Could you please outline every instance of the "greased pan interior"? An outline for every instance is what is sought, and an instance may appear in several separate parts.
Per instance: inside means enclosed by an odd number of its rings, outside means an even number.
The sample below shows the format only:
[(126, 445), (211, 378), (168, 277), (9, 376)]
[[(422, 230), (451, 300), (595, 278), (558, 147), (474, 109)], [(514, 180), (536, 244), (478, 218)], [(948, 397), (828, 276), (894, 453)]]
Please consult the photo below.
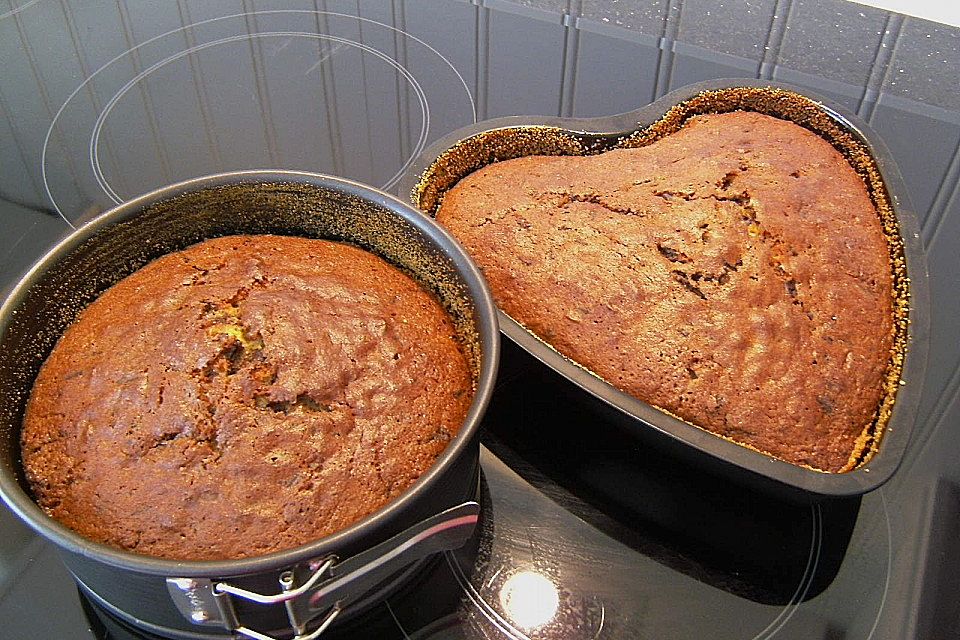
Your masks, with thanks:
[(917, 217), (910, 206), (900, 174), (882, 141), (855, 116), (825, 105), (822, 100), (791, 87), (750, 80), (721, 80), (682, 88), (639, 110), (606, 118), (580, 119), (512, 117), (482, 122), (452, 133), (426, 150), (401, 186), (419, 209), (434, 216), (447, 190), (472, 171), (497, 161), (528, 155), (590, 155), (614, 148), (642, 146), (679, 129), (690, 116), (745, 109), (789, 120), (817, 133), (838, 149), (864, 181), (888, 239), (893, 276), (896, 335), (884, 387), (884, 395), (866, 454), (855, 469), (841, 474), (829, 474), (786, 463), (727, 440), (682, 421), (616, 389), (563, 356), (501, 312), (500, 328), (512, 341), (588, 395), (615, 410), (608, 415), (638, 437), (662, 442), (672, 449), (750, 483), (805, 496), (833, 496), (858, 495), (879, 487), (893, 474), (902, 459), (916, 415), (925, 367), (929, 320), (926, 261), (919, 238)]

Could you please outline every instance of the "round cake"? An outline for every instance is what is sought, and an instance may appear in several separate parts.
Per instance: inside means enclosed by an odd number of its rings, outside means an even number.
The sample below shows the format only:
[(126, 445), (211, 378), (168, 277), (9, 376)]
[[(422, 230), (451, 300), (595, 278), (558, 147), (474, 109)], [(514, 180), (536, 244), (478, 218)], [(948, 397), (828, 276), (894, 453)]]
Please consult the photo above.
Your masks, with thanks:
[(891, 359), (894, 329), (891, 255), (881, 222), (864, 184), (845, 158), (828, 142), (800, 125), (758, 113), (742, 111), (691, 117), (682, 128), (644, 147), (619, 149), (592, 156), (529, 156), (493, 163), (464, 178), (446, 193), (436, 217), (465, 247), (484, 272), (499, 307), (561, 353), (627, 393), (730, 440), (799, 465), (836, 473), (854, 467), (861, 457), (883, 394), (883, 377)]
[(151, 556), (189, 560), (237, 559), (296, 547), (347, 527), (397, 497), (427, 470), (459, 430), (473, 398), (473, 379), (450, 317), (435, 298), (410, 277), (371, 253), (348, 245), (323, 240), (275, 236), (232, 236), (209, 240), (155, 260), (113, 286), (86, 308), (61, 338), (38, 375), (27, 408), (22, 431), (23, 466), (38, 503), (54, 518), (90, 539)]

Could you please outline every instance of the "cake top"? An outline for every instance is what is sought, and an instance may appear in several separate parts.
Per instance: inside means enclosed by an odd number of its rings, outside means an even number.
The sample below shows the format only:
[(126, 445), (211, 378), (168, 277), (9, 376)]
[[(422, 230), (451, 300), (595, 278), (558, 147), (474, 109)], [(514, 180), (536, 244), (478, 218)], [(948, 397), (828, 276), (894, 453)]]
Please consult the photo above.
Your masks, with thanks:
[(176, 559), (228, 559), (254, 556), (297, 546), (344, 528), (398, 496), (427, 470), (456, 434), (473, 399), (472, 379), (449, 317), (437, 301), (407, 275), (367, 251), (335, 242), (278, 236), (233, 236), (210, 240), (155, 260), (106, 291), (69, 327), (39, 373), (27, 409), (22, 436), (24, 468), (42, 508), (86, 537), (140, 553)]
[(501, 308), (558, 351), (620, 389), (718, 435), (796, 464), (829, 471), (849, 470), (861, 456), (884, 390), (884, 375), (891, 358), (893, 327), (890, 253), (881, 222), (861, 178), (830, 143), (794, 123), (757, 113), (740, 112), (692, 116), (680, 130), (643, 147), (619, 149), (592, 156), (528, 156), (489, 165), (464, 178), (445, 195), (438, 216), (480, 265)]

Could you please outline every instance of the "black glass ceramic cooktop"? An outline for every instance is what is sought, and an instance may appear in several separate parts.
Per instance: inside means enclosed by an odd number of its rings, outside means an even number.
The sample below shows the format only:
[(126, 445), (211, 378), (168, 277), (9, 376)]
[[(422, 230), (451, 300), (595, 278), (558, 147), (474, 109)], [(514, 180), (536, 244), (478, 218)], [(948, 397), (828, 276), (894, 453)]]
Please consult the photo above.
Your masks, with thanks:
[[(933, 299), (932, 347), (920, 416), (904, 465), (890, 483), (863, 497), (800, 506), (750, 491), (645, 447), (559, 395), (541, 371), (507, 345), (500, 381), (483, 430), (482, 527), (467, 549), (437, 557), (417, 578), (362, 617), (323, 635), (332, 638), (633, 638), (856, 639), (957, 637), (960, 563), (960, 450), (958, 253), (960, 249), (960, 97), (960, 36), (958, 30), (836, 0), (723, 3), (700, 0), (641, 2), (399, 0), (392, 2), (106, 1), (10, 0), (0, 10), (0, 286), (5, 290), (57, 239), (103, 210), (153, 188), (195, 176), (243, 168), (279, 168), (331, 173), (392, 191), (426, 144), (455, 129), (486, 118), (515, 114), (594, 116), (633, 110), (684, 84), (719, 77), (763, 78), (792, 83), (841, 104), (870, 122), (897, 159), (924, 230)], [(130, 628), (82, 600), (51, 546), (30, 533), (3, 507), (0, 520), (0, 638), (137, 638)]]

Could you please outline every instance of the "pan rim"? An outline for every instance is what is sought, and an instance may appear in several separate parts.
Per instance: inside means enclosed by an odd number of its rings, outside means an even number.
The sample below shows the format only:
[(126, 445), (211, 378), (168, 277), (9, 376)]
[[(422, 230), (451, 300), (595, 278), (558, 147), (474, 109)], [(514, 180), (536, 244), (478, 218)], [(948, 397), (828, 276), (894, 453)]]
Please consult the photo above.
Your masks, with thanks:
[(142, 210), (185, 193), (244, 183), (260, 184), (297, 183), (326, 188), (369, 201), (400, 216), (452, 263), (462, 278), (472, 302), (481, 349), (480, 366), (474, 398), (459, 432), (430, 468), (401, 495), (346, 529), (297, 547), (250, 558), (205, 561), (167, 559), (129, 552), (87, 539), (48, 516), (18, 482), (13, 467), (0, 471), (0, 498), (32, 529), (65, 550), (121, 569), (149, 575), (188, 577), (227, 577), (256, 574), (292, 565), (333, 553), (339, 548), (351, 546), (419, 500), (471, 446), (480, 446), (474, 440), (483, 414), (492, 394), (498, 368), (500, 341), (496, 310), (486, 283), (477, 267), (451, 236), (434, 221), (392, 195), (353, 180), (317, 173), (277, 169), (254, 169), (206, 175), (163, 186), (129, 200), (95, 217), (59, 241), (30, 267), (8, 294), (0, 307), (0, 335), (5, 334), (20, 302), (50, 267), (102, 230), (134, 217)]

